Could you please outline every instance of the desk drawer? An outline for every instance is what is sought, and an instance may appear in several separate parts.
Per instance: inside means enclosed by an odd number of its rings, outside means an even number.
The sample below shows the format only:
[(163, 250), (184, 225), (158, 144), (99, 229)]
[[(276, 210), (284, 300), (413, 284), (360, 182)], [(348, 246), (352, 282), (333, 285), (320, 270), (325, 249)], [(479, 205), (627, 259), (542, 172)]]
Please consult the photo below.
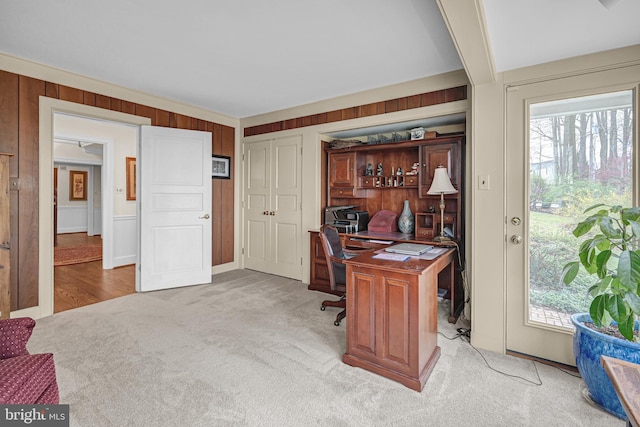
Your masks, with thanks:
[[(368, 176), (364, 177), (359, 177), (359, 186), (363, 188), (375, 188), (376, 186), (376, 178), (373, 176)], [(381, 178), (377, 178), (378, 182)]]
[(347, 187), (343, 188), (330, 188), (330, 196), (333, 198), (357, 198), (362, 197), (361, 193), (362, 191), (357, 189), (353, 187)]
[(404, 186), (407, 187), (417, 187), (418, 185), (418, 176), (416, 175), (408, 175), (404, 176)]
[[(444, 223), (451, 223), (455, 222), (455, 215), (445, 214), (443, 218), (444, 218)], [(440, 222), (440, 216), (437, 216), (438, 225)]]
[(434, 237), (434, 232), (432, 228), (416, 228), (416, 229), (415, 233), (417, 237), (432, 238)]

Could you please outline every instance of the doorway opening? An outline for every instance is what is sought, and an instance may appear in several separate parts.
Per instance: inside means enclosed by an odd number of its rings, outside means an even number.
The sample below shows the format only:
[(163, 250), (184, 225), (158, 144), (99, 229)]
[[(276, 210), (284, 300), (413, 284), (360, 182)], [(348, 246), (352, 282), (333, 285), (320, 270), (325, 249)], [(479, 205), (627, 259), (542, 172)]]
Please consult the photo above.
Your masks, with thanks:
[(53, 113), (54, 206), (54, 313), (126, 295), (135, 292), (135, 266), (137, 245), (135, 231), (137, 221), (135, 200), (131, 201), (124, 198), (126, 183), (121, 177), (126, 175), (123, 156), (136, 156), (137, 130), (134, 126), (63, 113)]

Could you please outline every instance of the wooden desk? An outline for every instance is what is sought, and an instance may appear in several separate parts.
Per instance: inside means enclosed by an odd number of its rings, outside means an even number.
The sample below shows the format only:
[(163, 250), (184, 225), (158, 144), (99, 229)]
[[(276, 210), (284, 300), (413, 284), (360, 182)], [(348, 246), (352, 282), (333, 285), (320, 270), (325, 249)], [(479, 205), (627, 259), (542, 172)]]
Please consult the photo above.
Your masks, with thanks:
[(627, 416), (627, 426), (639, 427), (640, 423), (640, 365), (617, 359), (606, 356), (601, 356), (601, 363), (612, 383), (622, 406)]
[[(413, 234), (406, 234), (398, 232), (380, 232), (364, 231), (355, 233), (340, 233), (343, 247), (354, 249), (360, 248), (381, 249), (389, 246), (389, 244), (380, 243), (375, 241), (383, 241), (396, 243), (401, 242), (417, 243), (444, 246), (448, 244), (432, 242), (424, 238), (417, 237)], [(330, 290), (329, 275), (323, 248), (321, 244), (318, 231), (312, 230), (310, 234), (310, 282), (307, 289), (336, 294)], [(448, 319), (449, 323), (455, 323), (464, 308), (464, 291), (461, 272), (456, 268), (455, 278), (450, 287), (448, 283), (441, 282), (439, 287), (447, 290), (445, 297), (450, 301), (450, 313)], [(456, 262), (455, 266), (460, 267)]]
[(375, 254), (370, 252), (345, 261), (347, 268), (347, 343), (346, 352), (343, 356), (343, 362), (352, 366), (360, 367), (398, 382), (416, 391), (422, 390), (440, 355), (440, 348), (437, 344), (437, 326), (438, 318), (437, 295), (438, 282), (447, 282), (452, 287), (454, 279), (455, 249), (450, 249), (435, 260), (429, 261), (412, 258), (404, 262), (374, 259)]

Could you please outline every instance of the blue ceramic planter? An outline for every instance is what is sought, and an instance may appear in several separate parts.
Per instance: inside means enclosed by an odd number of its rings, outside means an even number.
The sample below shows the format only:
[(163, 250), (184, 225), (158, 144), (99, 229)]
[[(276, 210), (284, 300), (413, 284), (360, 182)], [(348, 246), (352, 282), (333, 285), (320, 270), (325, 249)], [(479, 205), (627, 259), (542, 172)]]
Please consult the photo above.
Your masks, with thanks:
[[(610, 381), (600, 362), (600, 356), (604, 355), (638, 364), (640, 364), (640, 344), (632, 342), (597, 332), (585, 326), (583, 322), (592, 322), (588, 313), (578, 313), (571, 316), (572, 322), (576, 329), (573, 340), (573, 348), (577, 366), (592, 400), (610, 413), (622, 419), (626, 418), (625, 413)], [(638, 325), (636, 321), (636, 330)]]

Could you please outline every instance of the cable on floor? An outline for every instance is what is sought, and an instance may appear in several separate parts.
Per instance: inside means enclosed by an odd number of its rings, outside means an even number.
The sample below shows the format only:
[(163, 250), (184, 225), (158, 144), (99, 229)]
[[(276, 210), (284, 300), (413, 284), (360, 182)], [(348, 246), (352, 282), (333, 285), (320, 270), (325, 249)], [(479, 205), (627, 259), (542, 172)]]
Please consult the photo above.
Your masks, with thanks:
[[(482, 353), (470, 343), (470, 337), (471, 329), (465, 328), (458, 328), (456, 336), (449, 337), (442, 333), (438, 332), (440, 335), (449, 340), (454, 340), (459, 338), (468, 343), (483, 359), (488, 367), (494, 371), (509, 377), (518, 378), (537, 386), (542, 385), (542, 382), (534, 359), (532, 362), (539, 382), (537, 382), (518, 376), (505, 373), (494, 368), (490, 365)], [(466, 298), (463, 304), (468, 304), (471, 298), (466, 269), (466, 258), (463, 264), (460, 248), (457, 242), (452, 240), (453, 241), (447, 242), (447, 246), (451, 245), (455, 246), (458, 259), (458, 263), (461, 269), (461, 275), (464, 291)], [(553, 365), (546, 365), (556, 369), (570, 376), (577, 378), (582, 378), (581, 376), (565, 370)], [(464, 317), (464, 312), (460, 314)]]
[(458, 338), (466, 342), (481, 356), (488, 368), (498, 373), (510, 378), (519, 379), (536, 386), (542, 385), (542, 381), (539, 374), (535, 361), (532, 361), (533, 366), (536, 373), (537, 381), (531, 380), (517, 375), (509, 374), (505, 372), (499, 370), (491, 366), (485, 357), (476, 347), (472, 345), (470, 341), (470, 337), (471, 329), (467, 328), (458, 328), (455, 336), (450, 338), (443, 334), (439, 332), (439, 334), (450, 340), (454, 340)]

